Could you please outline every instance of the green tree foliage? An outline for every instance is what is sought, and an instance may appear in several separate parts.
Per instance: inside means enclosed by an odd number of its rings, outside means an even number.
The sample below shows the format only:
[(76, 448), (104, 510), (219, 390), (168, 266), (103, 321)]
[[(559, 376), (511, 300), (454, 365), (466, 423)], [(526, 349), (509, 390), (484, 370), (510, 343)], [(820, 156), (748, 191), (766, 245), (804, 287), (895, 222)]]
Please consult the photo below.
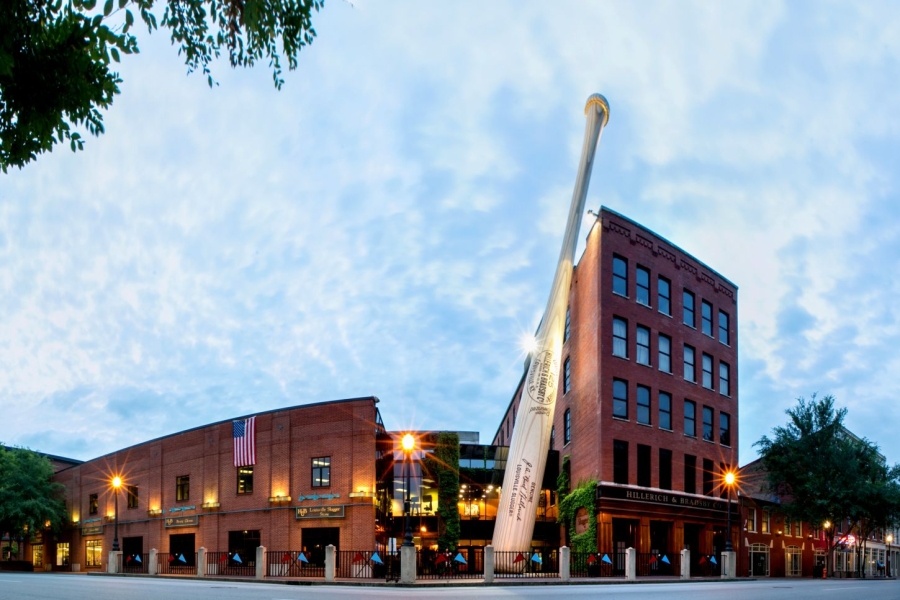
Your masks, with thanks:
[[(858, 524), (864, 521), (878, 527), (889, 525), (890, 514), (897, 514), (896, 493), (898, 469), (886, 467), (876, 445), (865, 439), (856, 438), (844, 428), (843, 422), (847, 412), (846, 408), (836, 409), (831, 395), (818, 399), (814, 394), (810, 400), (798, 398), (797, 405), (785, 411), (789, 418), (787, 425), (775, 427), (772, 438), (764, 436), (755, 444), (759, 449), (768, 479), (768, 489), (780, 499), (782, 512), (791, 518), (803, 520), (818, 526), (827, 522), (836, 523), (851, 519)], [(831, 549), (834, 543), (834, 527), (825, 530), (830, 572)]]
[[(596, 500), (597, 480), (588, 480), (580, 482), (571, 492), (564, 496), (560, 496), (558, 517), (557, 521), (565, 526), (569, 545), (572, 551), (578, 553), (596, 553), (598, 550), (597, 545)], [(588, 529), (579, 534), (575, 534), (577, 517), (582, 508), (586, 511), (588, 518)]]
[(21, 167), (66, 140), (73, 151), (83, 149), (82, 128), (96, 136), (104, 132), (101, 110), (109, 109), (122, 81), (112, 67), (125, 54), (138, 53), (137, 39), (132, 32), (138, 17), (150, 32), (161, 27), (169, 29), (171, 40), (185, 60), (189, 72), (202, 71), (211, 87), (213, 82), (209, 64), (225, 52), (231, 65), (250, 67), (265, 59), (272, 70), (275, 87), (282, 88), (282, 60), (286, 58), (289, 69), (296, 69), (298, 52), (313, 41), (312, 12), (321, 9), (325, 0), (101, 0), (102, 7), (94, 0), (1, 0), (0, 5), (0, 167), (5, 173), (9, 166)]
[(455, 552), (459, 542), (460, 530), (460, 520), (458, 506), (458, 501), (460, 485), (459, 474), (459, 462), (460, 458), (458, 434), (451, 432), (442, 432), (437, 435), (436, 444), (432, 455), (426, 458), (426, 468), (434, 476), (438, 489), (438, 549)]
[(52, 465), (46, 457), (26, 449), (5, 449), (0, 446), (0, 531), (14, 537), (30, 532), (40, 531), (45, 528), (45, 523), (49, 521), (51, 529), (58, 531), (67, 520), (68, 516), (63, 498), (64, 485), (51, 481), (53, 473)]

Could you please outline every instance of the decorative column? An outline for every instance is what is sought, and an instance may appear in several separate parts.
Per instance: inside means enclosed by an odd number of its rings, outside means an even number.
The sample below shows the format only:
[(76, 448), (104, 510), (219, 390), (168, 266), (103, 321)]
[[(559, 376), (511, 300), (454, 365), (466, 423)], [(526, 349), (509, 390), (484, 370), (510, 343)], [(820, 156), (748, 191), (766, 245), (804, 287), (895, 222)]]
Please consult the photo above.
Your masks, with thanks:
[(635, 548), (626, 548), (626, 580), (630, 582), (636, 582), (636, 552)]
[(256, 579), (260, 580), (264, 578), (266, 573), (266, 547), (262, 546), (258, 546), (256, 550), (256, 573), (255, 575)]
[(683, 549), (681, 552), (681, 566), (680, 564), (681, 572), (681, 579), (684, 580), (690, 579), (690, 549)]
[(491, 544), (484, 547), (484, 584), (492, 584), (494, 580), (495, 566), (495, 557), (494, 548)]
[(570, 581), (570, 548), (566, 546), (560, 547), (559, 558), (559, 574), (561, 581), (566, 582)]
[(335, 553), (336, 549), (334, 545), (329, 544), (325, 548), (325, 581), (333, 582), (335, 578)]

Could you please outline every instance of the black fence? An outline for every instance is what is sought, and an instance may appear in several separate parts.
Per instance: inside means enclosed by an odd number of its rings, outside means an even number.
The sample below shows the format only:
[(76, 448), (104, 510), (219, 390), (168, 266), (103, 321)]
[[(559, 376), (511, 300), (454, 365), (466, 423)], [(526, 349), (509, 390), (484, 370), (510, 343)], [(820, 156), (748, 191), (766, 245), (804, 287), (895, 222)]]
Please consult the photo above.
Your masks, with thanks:
[(691, 576), (708, 577), (719, 577), (721, 574), (721, 554), (705, 554), (695, 555), (691, 553)]
[(157, 553), (157, 574), (164, 575), (197, 575), (197, 557), (196, 553)]
[(256, 575), (255, 552), (252, 557), (248, 554), (244, 556), (236, 552), (206, 552), (206, 568), (205, 573), (209, 576), (222, 576), (253, 577)]
[(267, 572), (266, 577), (325, 578), (325, 568), (324, 561), (311, 560), (303, 551), (266, 551)]
[(140, 573), (144, 574), (148, 573), (149, 559), (149, 554), (128, 554), (130, 555), (119, 554), (117, 558), (117, 573)]
[(495, 578), (559, 578), (558, 559), (558, 551), (554, 549), (539, 549), (519, 552), (513, 551), (495, 551), (495, 565), (494, 574)]
[(674, 553), (638, 553), (636, 556), (636, 575), (641, 577), (656, 576), (680, 576), (680, 554)]
[(400, 568), (399, 552), (359, 551), (351, 550), (349, 551), (336, 551), (335, 577), (339, 579), (374, 579), (399, 580)]
[(480, 579), (484, 577), (484, 553), (483, 548), (461, 548), (454, 553), (425, 550), (416, 554), (416, 579)]
[(596, 577), (625, 577), (625, 552), (615, 553), (585, 553), (571, 552), (570, 557), (570, 576), (575, 578)]

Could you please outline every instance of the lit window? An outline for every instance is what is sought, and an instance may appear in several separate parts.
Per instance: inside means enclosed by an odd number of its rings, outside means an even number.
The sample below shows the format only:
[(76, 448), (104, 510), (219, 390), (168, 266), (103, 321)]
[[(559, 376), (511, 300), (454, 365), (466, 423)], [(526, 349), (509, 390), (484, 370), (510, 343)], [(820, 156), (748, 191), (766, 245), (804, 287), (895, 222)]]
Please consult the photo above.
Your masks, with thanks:
[(613, 256), (613, 292), (623, 296), (627, 296), (627, 262), (625, 259), (618, 256)]
[(746, 528), (748, 532), (756, 532), (756, 508), (748, 508), (748, 515), (746, 523)]
[(57, 542), (56, 547), (57, 552), (56, 555), (56, 566), (69, 566), (70, 551), (70, 547), (68, 542)]
[(650, 332), (649, 328), (638, 325), (636, 331), (636, 336), (637, 350), (636, 361), (640, 364), (650, 366)]
[(138, 508), (139, 502), (139, 493), (138, 486), (126, 486), (127, 504), (127, 509), (134, 509)]
[(618, 317), (614, 317), (613, 322), (613, 355), (624, 358), (628, 358), (627, 349), (628, 344), (627, 329), (627, 321)]
[(714, 441), (713, 420), (713, 409), (709, 407), (703, 406), (703, 439), (707, 441)]
[(671, 419), (671, 395), (666, 392), (659, 392), (659, 426), (661, 429), (672, 430)]
[(626, 419), (628, 418), (628, 407), (627, 386), (627, 382), (617, 379), (613, 380), (613, 416), (616, 417)]
[(637, 385), (637, 422), (648, 425), (651, 425), (651, 407), (650, 390), (647, 386)]
[(94, 515), (98, 513), (98, 494), (89, 494), (89, 514)]
[(730, 367), (728, 363), (720, 361), (719, 366), (719, 392), (724, 395), (730, 396)]
[(721, 445), (726, 446), (731, 446), (730, 439), (730, 415), (720, 411), (720, 436), (719, 440)]
[(729, 315), (725, 312), (720, 310), (718, 315), (719, 335), (719, 341), (724, 344), (729, 345)]
[(683, 296), (683, 323), (695, 328), (695, 296), (690, 292), (684, 289)]
[(570, 362), (570, 358), (566, 358), (564, 365), (563, 393), (564, 395), (570, 391), (570, 377), (571, 373)]
[(703, 378), (702, 385), (709, 389), (713, 389), (713, 357), (703, 352), (702, 359), (702, 364)]
[(795, 537), (802, 537), (802, 522), (799, 520), (794, 521)]
[(636, 270), (636, 298), (637, 302), (650, 307), (650, 273), (648, 269), (638, 266)]
[(658, 358), (659, 370), (669, 373), (671, 373), (671, 338), (668, 336), (663, 334), (659, 334), (658, 339)]
[(253, 491), (253, 474), (254, 470), (252, 466), (247, 466), (237, 468), (237, 494), (251, 494)]
[(570, 443), (571, 439), (571, 414), (570, 409), (566, 409), (564, 416), (564, 444)]
[(683, 373), (685, 381), (696, 382), (695, 371), (695, 353), (694, 348), (688, 345), (684, 345), (684, 350)]
[(94, 567), (102, 567), (102, 540), (86, 540), (85, 555), (85, 566), (89, 568)]
[(312, 487), (330, 487), (330, 471), (331, 461), (330, 457), (320, 457), (312, 459)]
[(176, 479), (176, 501), (184, 501), (189, 500), (190, 486), (190, 476), (178, 476)]
[(762, 511), (762, 516), (760, 525), (761, 533), (767, 534), (770, 533), (770, 513), (769, 509), (764, 508)]
[(669, 280), (659, 275), (658, 280), (658, 308), (661, 313), (671, 316), (671, 285)]
[(694, 402), (689, 400), (685, 400), (684, 407), (684, 433), (689, 436), (696, 437), (696, 406)]
[(708, 302), (704, 300), (701, 307), (702, 312), (701, 316), (702, 320), (702, 332), (712, 338), (712, 311), (713, 313), (712, 305)]

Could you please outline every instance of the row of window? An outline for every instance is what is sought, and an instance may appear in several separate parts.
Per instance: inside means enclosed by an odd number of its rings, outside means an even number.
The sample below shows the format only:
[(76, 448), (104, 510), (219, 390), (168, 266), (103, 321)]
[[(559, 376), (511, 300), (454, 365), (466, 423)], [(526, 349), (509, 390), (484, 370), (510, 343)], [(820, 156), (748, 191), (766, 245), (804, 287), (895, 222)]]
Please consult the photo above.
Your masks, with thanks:
[[(627, 320), (616, 315), (613, 319), (612, 335), (613, 339), (612, 348), (612, 355), (629, 360), (629, 332)], [(637, 363), (652, 367), (651, 352), (651, 329), (639, 323), (636, 327), (635, 346), (635, 358)], [(672, 374), (672, 338), (662, 333), (657, 333), (657, 364), (660, 371)], [(696, 349), (687, 343), (683, 345), (683, 377), (686, 382), (697, 383), (696, 366)], [(715, 372), (713, 356), (705, 352), (701, 354), (702, 385), (711, 390), (716, 390)], [(723, 395), (730, 396), (730, 364), (719, 359), (718, 378), (718, 391)]]
[[(768, 508), (762, 508), (757, 530), (757, 512), (756, 508), (748, 508), (748, 514), (745, 527), (748, 532), (758, 532), (766, 534), (772, 533), (771, 526), (771, 514)], [(784, 522), (784, 529), (778, 532), (790, 537), (802, 537), (802, 523), (799, 521), (792, 522), (789, 517), (785, 517)]]
[[(701, 299), (701, 332), (715, 339), (717, 333), (719, 342), (730, 346), (730, 315), (721, 309), (718, 311), (717, 332), (714, 331), (713, 316), (714, 312), (712, 303)], [(613, 292), (628, 298), (628, 262), (626, 258), (614, 254), (613, 258), (612, 285)], [(651, 275), (649, 269), (638, 264), (635, 269), (635, 284), (636, 302), (651, 308)], [(657, 276), (657, 305), (659, 312), (672, 317), (671, 281), (662, 275)], [(683, 323), (696, 329), (696, 298), (693, 292), (684, 287), (682, 295), (682, 313)]]
[[(315, 488), (330, 487), (330, 479), (331, 457), (318, 457), (312, 459), (311, 480), (311, 486)], [(253, 493), (253, 484), (254, 466), (249, 466), (237, 467), (236, 490), (237, 495), (248, 495)], [(179, 502), (188, 501), (190, 497), (190, 475), (176, 476), (175, 489), (175, 500)], [(139, 491), (138, 486), (128, 485), (125, 489), (127, 500), (127, 507), (131, 509), (138, 508), (139, 502)], [(99, 506), (98, 494), (89, 494), (88, 511), (90, 515), (98, 514)]]
[[(629, 442), (621, 440), (613, 440), (613, 483), (629, 485), (634, 484), (644, 487), (653, 487), (651, 479), (652, 473), (652, 450), (650, 446), (636, 443), (637, 462), (636, 481), (631, 481), (629, 465)], [(673, 456), (672, 450), (659, 447), (657, 455), (658, 489), (672, 490)], [(717, 477), (716, 464), (710, 459), (702, 459), (701, 482), (702, 495), (722, 495), (724, 490), (722, 485), (715, 482), (722, 477)], [(698, 459), (695, 455), (685, 454), (683, 464), (684, 493), (697, 494), (697, 475)], [(727, 472), (727, 465), (720, 463), (718, 473)]]

